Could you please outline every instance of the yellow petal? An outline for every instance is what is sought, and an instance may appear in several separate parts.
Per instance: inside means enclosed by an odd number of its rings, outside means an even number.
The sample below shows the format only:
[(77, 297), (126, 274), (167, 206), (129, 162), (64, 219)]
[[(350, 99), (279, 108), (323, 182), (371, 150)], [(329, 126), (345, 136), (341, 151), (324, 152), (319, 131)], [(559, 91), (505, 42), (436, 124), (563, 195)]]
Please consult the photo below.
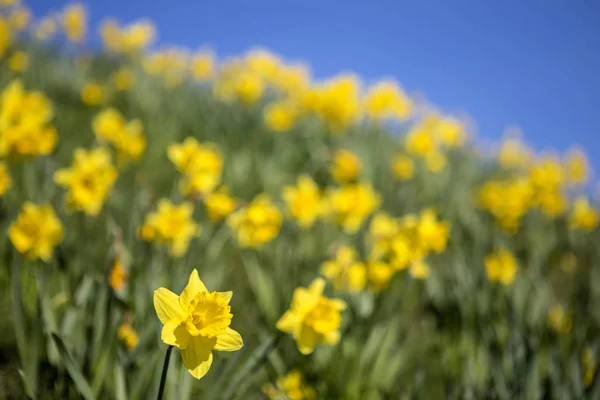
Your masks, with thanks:
[(312, 353), (312, 352), (317, 341), (318, 337), (317, 333), (311, 328), (306, 326), (303, 326), (300, 331), (299, 335), (296, 339), (298, 348), (301, 353), (305, 355)]
[(184, 349), (188, 346), (191, 336), (187, 330), (184, 322), (173, 319), (164, 325), (161, 334), (161, 338), (166, 344), (178, 347), (180, 349)]
[(218, 292), (219, 295), (225, 299), (228, 304), (231, 300), (233, 294), (232, 291), (229, 291), (225, 292)]
[(286, 311), (282, 317), (279, 320), (276, 325), (277, 329), (287, 333), (291, 333), (295, 330), (297, 323), (297, 318), (294, 313), (290, 311)]
[(211, 340), (200, 337), (193, 337), (190, 341), (186, 349), (181, 351), (182, 358), (185, 366), (193, 377), (197, 379), (202, 378), (208, 371), (212, 363), (212, 351), (213, 345), (217, 339)]
[(236, 331), (228, 327), (227, 327), (225, 333), (218, 336), (216, 344), (213, 350), (224, 351), (236, 351), (240, 349), (243, 345), (243, 340), (240, 334)]
[(182, 307), (186, 308), (198, 293), (203, 292), (207, 292), (207, 289), (203, 283), (200, 279), (198, 273), (196, 269), (194, 269), (191, 274), (187, 285), (182, 292), (180, 298), (180, 302)]
[(325, 288), (325, 284), (326, 284), (325, 280), (321, 278), (317, 278), (313, 280), (308, 289), (311, 294), (314, 295), (318, 296), (322, 295), (323, 292)]
[(339, 341), (341, 337), (341, 335), (339, 331), (333, 331), (326, 335), (325, 334), (324, 340), (326, 344), (331, 345), (336, 345)]
[(165, 324), (174, 319), (180, 321), (186, 318), (185, 313), (179, 302), (179, 296), (178, 296), (169, 290), (162, 287), (154, 291), (154, 306), (157, 314), (161, 322)]

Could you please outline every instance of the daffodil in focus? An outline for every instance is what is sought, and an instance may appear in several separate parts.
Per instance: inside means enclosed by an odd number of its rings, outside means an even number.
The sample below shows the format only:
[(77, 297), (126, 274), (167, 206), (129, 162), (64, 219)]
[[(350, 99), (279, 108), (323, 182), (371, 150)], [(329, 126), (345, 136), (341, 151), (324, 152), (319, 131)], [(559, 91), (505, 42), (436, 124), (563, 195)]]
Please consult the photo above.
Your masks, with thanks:
[(2, 161), (0, 161), (0, 198), (2, 198), (5, 194), (11, 187), (12, 185), (12, 181), (5, 163)]
[(349, 150), (345, 149), (341, 149), (334, 152), (331, 168), (332, 175), (337, 183), (344, 184), (353, 181), (358, 177), (363, 165), (361, 159), (356, 154)]
[(599, 223), (600, 219), (600, 214), (598, 210), (590, 205), (588, 199), (585, 197), (580, 197), (575, 200), (570, 218), (570, 224), (571, 228), (578, 229), (589, 232), (595, 230)]
[(28, 259), (40, 259), (46, 262), (50, 261), (55, 247), (62, 241), (64, 233), (62, 224), (56, 215), (51, 205), (47, 204), (37, 205), (31, 202), (25, 202), (22, 206), (19, 214), (16, 220), (10, 225), (8, 235), (10, 240), (15, 248)]
[(326, 194), (326, 214), (341, 226), (346, 233), (351, 234), (356, 233), (368, 216), (372, 213), (379, 207), (381, 200), (379, 195), (375, 192), (370, 184), (367, 183), (346, 184), (343, 187), (331, 190)]
[(299, 287), (295, 289), (290, 309), (286, 311), (277, 324), (278, 329), (293, 336), (300, 352), (305, 355), (312, 353), (314, 348), (317, 344), (322, 343), (332, 346), (337, 344), (340, 339), (341, 312), (346, 308), (346, 303), (338, 299), (330, 299), (324, 296), (325, 280), (317, 277), (308, 288)]
[(53, 116), (53, 107), (49, 99), (42, 92), (26, 92), (20, 80), (14, 80), (7, 85), (0, 95), (0, 156), (26, 156), (47, 155), (56, 147), (57, 135), (55, 128), (49, 123)]
[(485, 265), (489, 282), (497, 282), (507, 286), (511, 285), (515, 278), (518, 268), (518, 263), (514, 256), (508, 249), (503, 248), (489, 255), (485, 259)]
[(71, 208), (77, 211), (82, 211), (86, 214), (91, 216), (98, 215), (109, 195), (113, 185), (117, 179), (118, 173), (111, 161), (111, 157), (109, 151), (104, 148), (98, 148), (90, 150), (79, 148), (75, 150), (72, 165), (68, 168), (62, 168), (55, 172), (54, 177), (54, 181), (59, 185), (68, 189), (66, 200), (67, 205)]
[(306, 384), (305, 380), (302, 374), (299, 370), (292, 370), (286, 376), (277, 379), (275, 386), (268, 384), (263, 387), (263, 393), (271, 400), (282, 400), (286, 399), (293, 400), (316, 400), (316, 394), (314, 389)]
[(15, 72), (20, 73), (24, 71), (28, 68), (29, 64), (29, 57), (26, 52), (18, 51), (11, 55), (8, 61), (8, 65), (11, 70)]
[(87, 16), (86, 10), (82, 4), (72, 4), (65, 8), (63, 12), (62, 21), (64, 32), (67, 37), (71, 42), (78, 43), (82, 42), (84, 39), (86, 34)]
[(238, 207), (238, 201), (230, 195), (227, 187), (224, 186), (212, 192), (205, 195), (203, 199), (203, 202), (209, 218), (213, 222), (220, 221), (232, 213)]
[(164, 244), (168, 246), (170, 254), (175, 257), (180, 257), (186, 252), (192, 239), (200, 233), (200, 226), (192, 220), (193, 206), (190, 202), (185, 202), (179, 205), (174, 204), (168, 200), (163, 199), (158, 202), (157, 211), (149, 214), (146, 218), (144, 224), (140, 229), (139, 234), (143, 240), (150, 241), (155, 241), (160, 244)]
[(254, 199), (250, 204), (236, 211), (229, 216), (227, 221), (229, 225), (235, 233), (238, 241), (242, 247), (258, 247), (272, 240), (278, 235), (282, 222), (282, 214), (272, 201), (269, 195), (265, 194), (261, 194)]
[(346, 290), (350, 292), (358, 292), (365, 288), (367, 277), (367, 271), (363, 262), (358, 258), (358, 254), (355, 249), (347, 245), (343, 245), (338, 248), (335, 254), (335, 258), (324, 262), (321, 266), (321, 274), (334, 284), (333, 285), (336, 290)]
[(154, 306), (159, 319), (163, 325), (161, 336), (163, 342), (180, 350), (184, 365), (193, 377), (199, 379), (206, 375), (211, 366), (213, 359), (212, 351), (238, 351), (243, 345), (243, 340), (239, 333), (229, 327), (233, 317), (229, 303), (233, 292), (209, 292), (199, 277), (198, 272), (194, 269), (190, 276), (188, 283), (179, 296), (166, 288), (162, 287), (154, 291)]
[(288, 212), (293, 219), (297, 221), (299, 225), (305, 228), (310, 228), (322, 213), (322, 201), (319, 188), (313, 180), (307, 175), (301, 175), (297, 180), (296, 186), (288, 186), (284, 187), (282, 196), (287, 206)]
[(93, 82), (88, 82), (82, 87), (80, 95), (83, 103), (89, 106), (96, 106), (101, 104), (105, 101), (106, 97), (106, 92), (103, 86), (97, 83)]

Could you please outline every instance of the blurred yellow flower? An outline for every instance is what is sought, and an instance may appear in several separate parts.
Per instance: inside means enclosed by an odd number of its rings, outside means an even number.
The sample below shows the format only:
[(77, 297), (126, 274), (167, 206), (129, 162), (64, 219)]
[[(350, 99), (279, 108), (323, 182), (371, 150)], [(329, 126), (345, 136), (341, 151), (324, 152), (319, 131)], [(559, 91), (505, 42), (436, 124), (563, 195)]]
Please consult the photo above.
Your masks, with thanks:
[(388, 263), (381, 261), (369, 261), (367, 264), (367, 275), (369, 287), (370, 287), (377, 292), (381, 292), (387, 288), (396, 270)]
[(398, 221), (385, 212), (379, 212), (373, 216), (370, 223), (368, 236), (371, 248), (370, 259), (375, 260), (379, 260), (389, 255), (392, 249), (392, 243), (398, 234), (399, 230)]
[(117, 291), (122, 289), (125, 285), (129, 277), (129, 274), (127, 270), (124, 266), (120, 258), (116, 257), (111, 268), (109, 272), (108, 279), (110, 285), (113, 289)]
[(277, 378), (276, 387), (270, 384), (265, 385), (263, 388), (263, 393), (267, 396), (269, 400), (282, 400), (286, 399), (293, 400), (316, 400), (316, 394), (314, 389), (304, 383), (304, 378), (299, 370), (292, 370), (285, 376), (278, 379)]
[(210, 220), (216, 222), (221, 220), (231, 214), (238, 206), (238, 201), (229, 195), (227, 187), (223, 186), (215, 191), (207, 194), (204, 196), (203, 201), (204, 205)]
[(288, 212), (291, 217), (298, 222), (299, 225), (305, 228), (310, 228), (322, 213), (322, 201), (319, 188), (309, 175), (302, 175), (298, 177), (296, 186), (285, 186), (283, 190), (283, 198), (286, 203)]
[(112, 81), (114, 86), (117, 91), (127, 91), (131, 89), (135, 83), (135, 75), (131, 69), (125, 67), (121, 67), (117, 72), (112, 75)]
[(191, 174), (196, 173), (206, 175), (207, 183), (201, 192), (211, 191), (217, 185), (222, 173), (223, 161), (223, 157), (221, 152), (217, 145), (213, 143), (198, 143), (195, 138), (188, 137), (181, 143), (176, 143), (168, 145), (168, 156), (171, 161), (182, 174)]
[(111, 162), (111, 157), (109, 151), (105, 148), (99, 148), (88, 150), (81, 148), (75, 149), (73, 160), (70, 167), (57, 170), (54, 175), (54, 181), (59, 185), (68, 189), (66, 198), (66, 202), (69, 207), (77, 211), (82, 211), (86, 214), (92, 216), (97, 215), (108, 198), (113, 185), (118, 176), (118, 172)]
[(402, 154), (397, 154), (394, 158), (391, 165), (392, 170), (395, 176), (399, 179), (404, 181), (409, 180), (414, 176), (415, 166), (413, 159), (407, 156)]
[(363, 166), (361, 159), (356, 154), (349, 150), (345, 149), (339, 149), (334, 153), (331, 168), (331, 173), (335, 180), (340, 184), (348, 183), (355, 180), (358, 176)]
[(355, 249), (347, 245), (342, 245), (336, 251), (334, 259), (325, 261), (321, 266), (321, 274), (327, 278), (333, 285), (336, 290), (346, 290), (350, 292), (359, 292), (365, 288), (367, 277), (367, 271), (365, 265), (358, 259), (358, 255)]
[(338, 299), (330, 299), (323, 296), (323, 292), (325, 288), (325, 281), (320, 278), (316, 278), (307, 289), (300, 287), (295, 289), (290, 309), (286, 311), (277, 323), (277, 329), (292, 335), (296, 341), (299, 351), (303, 354), (310, 354), (318, 343), (324, 343), (328, 345), (336, 345), (340, 339), (341, 312), (346, 308), (346, 303)]
[(265, 89), (265, 83), (262, 77), (256, 72), (250, 69), (238, 60), (234, 60), (222, 66), (218, 75), (217, 80), (213, 88), (214, 94), (219, 98), (226, 101), (238, 100), (247, 105), (255, 103), (263, 96)]
[(209, 292), (198, 276), (198, 272), (194, 269), (191, 274), (188, 283), (179, 296), (166, 288), (162, 287), (154, 291), (154, 306), (158, 317), (163, 325), (161, 336), (162, 341), (167, 344), (179, 348), (184, 365), (193, 377), (199, 379), (206, 375), (211, 366), (213, 358), (212, 351), (238, 351), (243, 345), (243, 339), (238, 332), (229, 327), (233, 317), (229, 303), (233, 292)]
[(326, 214), (330, 216), (340, 225), (347, 234), (352, 234), (357, 232), (367, 217), (379, 207), (381, 200), (379, 195), (375, 192), (370, 184), (366, 183), (359, 183), (355, 184), (349, 184), (339, 188), (329, 190), (326, 195)]
[(411, 114), (413, 107), (412, 102), (396, 82), (389, 80), (379, 82), (368, 90), (363, 101), (363, 108), (367, 116), (375, 120), (394, 119), (401, 121), (405, 120)]
[(447, 163), (447, 159), (445, 155), (440, 151), (434, 151), (425, 156), (426, 165), (429, 171), (433, 173), (438, 173), (442, 171), (445, 167)]
[(360, 116), (360, 103), (359, 99), (360, 85), (359, 79), (354, 75), (339, 75), (329, 80), (317, 89), (317, 97), (314, 108), (316, 113), (325, 123), (328, 127), (331, 133), (338, 134), (344, 129), (358, 120)]
[(593, 350), (589, 347), (584, 349), (581, 355), (581, 364), (583, 372), (583, 382), (585, 387), (588, 388), (593, 382), (596, 369), (596, 359)]
[(168, 246), (169, 252), (172, 256), (177, 257), (184, 255), (188, 248), (191, 240), (200, 233), (200, 226), (194, 222), (192, 218), (193, 210), (193, 205), (187, 201), (177, 206), (167, 199), (161, 199), (158, 203), (157, 211), (147, 215), (144, 224), (140, 230), (140, 235), (143, 240), (150, 241), (155, 241), (160, 244), (164, 244)]
[(62, 21), (64, 32), (67, 37), (71, 42), (78, 43), (82, 42), (84, 39), (86, 34), (87, 16), (86, 10), (82, 4), (73, 4), (66, 7), (63, 12)]
[(52, 37), (56, 33), (57, 29), (57, 25), (55, 21), (52, 17), (45, 17), (40, 20), (35, 29), (35, 37), (39, 40), (43, 41), (48, 39)]
[(119, 339), (123, 342), (125, 347), (128, 351), (132, 351), (137, 345), (139, 341), (139, 337), (137, 333), (130, 323), (123, 323), (119, 326), (117, 334)]
[(531, 160), (532, 156), (531, 150), (521, 141), (519, 137), (515, 135), (512, 135), (504, 138), (497, 155), (498, 161), (502, 167), (507, 169), (516, 168), (522, 168), (527, 166)]
[(294, 104), (284, 101), (277, 101), (266, 106), (264, 110), (264, 120), (266, 125), (271, 129), (277, 132), (287, 132), (295, 127), (299, 114)]
[(576, 147), (569, 150), (565, 159), (565, 167), (566, 178), (569, 184), (576, 185), (584, 184), (589, 180), (590, 170), (589, 163), (585, 153), (582, 149)]
[(430, 269), (428, 264), (422, 260), (419, 259), (412, 262), (409, 269), (409, 273), (413, 278), (421, 280), (426, 279), (430, 276)]
[(24, 71), (28, 68), (29, 64), (29, 58), (28, 54), (22, 51), (17, 51), (11, 55), (11, 56), (8, 60), (8, 66), (11, 70), (15, 72), (20, 73)]
[(190, 64), (190, 69), (193, 80), (204, 82), (209, 80), (214, 76), (215, 62), (215, 57), (213, 53), (209, 51), (205, 50), (200, 50), (193, 55)]
[(143, 126), (140, 120), (135, 119), (128, 122), (124, 127), (113, 143), (114, 146), (117, 151), (117, 160), (122, 163), (130, 160), (137, 161), (140, 159), (144, 152), (147, 144), (146, 139), (143, 133)]
[(107, 108), (96, 115), (92, 121), (92, 128), (97, 140), (101, 143), (109, 142), (110, 143), (114, 143), (119, 135), (120, 135), (126, 124), (125, 119), (119, 111), (113, 108)]
[(107, 94), (104, 87), (97, 83), (93, 82), (86, 82), (82, 88), (80, 93), (82, 102), (89, 106), (94, 106), (102, 104), (106, 99)]
[(485, 259), (485, 265), (489, 281), (501, 283), (506, 286), (508, 286), (512, 284), (515, 278), (518, 268), (518, 262), (510, 251), (506, 248), (502, 248), (496, 252), (489, 254)]
[(433, 209), (426, 209), (421, 212), (417, 227), (416, 228), (418, 238), (419, 248), (423, 251), (428, 252), (432, 250), (437, 253), (441, 253), (445, 251), (450, 231), (450, 224), (446, 221), (438, 221), (436, 213)]
[(28, 26), (31, 20), (31, 12), (27, 8), (21, 7), (17, 7), (11, 11), (9, 18), (12, 26), (16, 31), (24, 31)]
[(447, 117), (442, 119), (436, 124), (435, 131), (437, 136), (437, 140), (442, 143), (447, 147), (453, 148), (462, 146), (467, 138), (465, 123), (453, 118)]
[(565, 172), (562, 165), (560, 164), (559, 160), (553, 157), (546, 157), (533, 164), (529, 172), (529, 178), (535, 189), (542, 190), (550, 190), (561, 187), (565, 181)]
[(2, 161), (0, 161), (0, 198), (2, 198), (8, 190), (9, 189), (10, 189), (12, 185), (12, 181), (5, 163)]
[(272, 240), (278, 235), (282, 221), (282, 217), (280, 212), (273, 202), (268, 194), (261, 194), (254, 199), (250, 204), (234, 212), (228, 217), (227, 222), (234, 231), (238, 241), (242, 247), (258, 247)]
[(29, 259), (40, 259), (46, 262), (50, 262), (54, 249), (63, 239), (63, 228), (62, 224), (56, 215), (51, 205), (48, 204), (38, 205), (28, 201), (23, 204), (20, 212), (16, 220), (10, 225), (8, 235), (10, 240), (16, 249), (22, 254)]
[(570, 313), (568, 313), (562, 305), (553, 305), (548, 312), (548, 323), (550, 327), (558, 333), (569, 333), (571, 329), (572, 325), (572, 321)]
[(518, 230), (522, 218), (533, 204), (534, 191), (528, 179), (522, 178), (517, 178), (506, 180), (492, 180), (487, 182), (477, 190), (477, 200), (478, 206), (488, 210), (495, 218), (497, 223), (504, 229), (510, 233), (514, 233)]
[(9, 83), (0, 96), (0, 156), (31, 156), (51, 153), (57, 142), (56, 130), (49, 123), (53, 115), (52, 103), (42, 92), (25, 92), (21, 81), (17, 79)]
[(0, 15), (0, 58), (4, 55), (7, 49), (12, 45), (13, 39), (12, 27), (10, 25), (9, 21), (4, 17)]
[(123, 27), (120, 33), (120, 51), (127, 54), (135, 55), (140, 53), (154, 42), (156, 35), (156, 30), (153, 23), (147, 20), (139, 20), (127, 26)]
[(596, 229), (600, 220), (600, 215), (598, 210), (590, 205), (588, 199), (582, 196), (576, 199), (573, 205), (573, 209), (570, 218), (570, 228), (579, 229), (585, 231), (590, 232)]

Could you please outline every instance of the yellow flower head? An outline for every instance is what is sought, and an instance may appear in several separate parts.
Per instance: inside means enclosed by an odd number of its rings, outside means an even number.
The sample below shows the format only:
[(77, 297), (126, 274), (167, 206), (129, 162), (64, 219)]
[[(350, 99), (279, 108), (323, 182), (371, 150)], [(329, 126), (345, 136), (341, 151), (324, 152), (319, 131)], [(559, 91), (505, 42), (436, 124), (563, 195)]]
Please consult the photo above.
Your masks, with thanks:
[(300, 287), (295, 289), (290, 309), (286, 311), (277, 323), (277, 328), (282, 331), (291, 334), (296, 341), (299, 351), (303, 354), (310, 354), (318, 343), (324, 343), (328, 345), (336, 345), (340, 339), (341, 312), (346, 308), (346, 303), (338, 299), (330, 299), (323, 296), (325, 281), (320, 278), (316, 278), (307, 289)]
[(114, 261), (112, 266), (109, 272), (108, 280), (111, 287), (115, 290), (121, 290), (125, 285), (129, 277), (129, 274), (127, 270), (124, 266), (120, 258), (118, 256)]
[(124, 323), (119, 326), (118, 331), (118, 337), (123, 343), (125, 347), (128, 351), (132, 351), (137, 345), (139, 341), (139, 337), (137, 333), (133, 327), (128, 323)]
[(299, 116), (299, 112), (294, 104), (288, 101), (277, 101), (266, 106), (264, 112), (264, 120), (266, 125), (271, 129), (277, 132), (286, 132), (292, 129), (295, 125)]
[(559, 160), (553, 157), (546, 157), (533, 165), (529, 172), (529, 177), (533, 186), (539, 190), (548, 190), (548, 191), (559, 188), (564, 184), (565, 176), (565, 172), (562, 165), (560, 164)]
[(263, 388), (263, 393), (271, 400), (281, 400), (285, 399), (296, 400), (316, 400), (316, 395), (315, 390), (304, 383), (304, 378), (299, 370), (292, 370), (285, 376), (277, 379), (276, 388), (269, 384)]
[(405, 139), (405, 144), (406, 150), (409, 154), (425, 158), (433, 153), (438, 152), (437, 144), (435, 134), (435, 128), (439, 120), (438, 116), (431, 114), (413, 128), (407, 135)]
[(124, 27), (121, 32), (120, 45), (120, 51), (127, 54), (132, 54), (134, 55), (140, 53), (154, 42), (156, 35), (156, 30), (152, 22), (145, 20), (141, 20)]
[(369, 228), (369, 235), (368, 235), (371, 247), (370, 258), (373, 260), (379, 260), (387, 256), (392, 249), (392, 244), (399, 232), (399, 225), (397, 220), (384, 212), (378, 212), (371, 220)]
[(57, 25), (52, 17), (45, 17), (39, 21), (35, 30), (35, 35), (37, 39), (42, 41), (48, 39), (57, 32)]
[(11, 70), (15, 72), (20, 73), (24, 71), (28, 68), (29, 64), (29, 58), (28, 54), (22, 51), (18, 51), (14, 53), (11, 56), (8, 61), (8, 66)]
[(113, 143), (117, 152), (117, 157), (120, 162), (126, 162), (129, 160), (138, 161), (144, 153), (147, 144), (146, 139), (143, 133), (143, 126), (140, 120), (134, 119), (128, 123), (116, 138), (117, 139)]
[(12, 28), (8, 20), (4, 17), (0, 15), (0, 57), (4, 55), (6, 51), (11, 45), (13, 41), (13, 35)]
[(387, 288), (396, 270), (389, 264), (385, 262), (373, 260), (368, 262), (367, 267), (367, 273), (368, 283), (371, 288), (377, 292), (381, 292)]
[(571, 228), (578, 229), (589, 232), (595, 230), (599, 223), (600, 219), (600, 215), (598, 210), (590, 205), (588, 199), (584, 197), (580, 197), (575, 200), (570, 218), (570, 224)]
[(590, 170), (589, 163), (585, 153), (581, 148), (571, 148), (567, 154), (565, 160), (565, 167), (566, 179), (570, 184), (575, 185), (585, 184), (589, 180)]
[(364, 183), (359, 183), (355, 184), (349, 184), (339, 188), (331, 190), (327, 193), (326, 200), (326, 204), (327, 214), (333, 218), (343, 229), (346, 233), (351, 234), (356, 233), (369, 215), (379, 207), (381, 201), (379, 195), (375, 192), (370, 184)]
[(238, 201), (229, 195), (227, 187), (224, 186), (215, 191), (207, 194), (203, 197), (204, 206), (211, 221), (216, 222), (221, 220), (231, 214), (238, 206)]
[(97, 83), (93, 82), (88, 82), (82, 87), (80, 95), (83, 103), (89, 106), (94, 106), (102, 104), (106, 98), (106, 92), (103, 86)]
[(28, 27), (31, 20), (31, 12), (27, 8), (21, 7), (17, 7), (11, 11), (9, 18), (12, 26), (16, 31), (24, 31)]
[(68, 39), (73, 42), (78, 43), (84, 40), (86, 33), (87, 15), (86, 10), (82, 4), (74, 4), (66, 7), (63, 13), (62, 22), (64, 32)]
[(447, 159), (445, 155), (440, 151), (434, 151), (429, 154), (425, 157), (426, 165), (429, 171), (433, 173), (438, 173), (442, 171), (445, 167), (447, 163)]
[(389, 118), (401, 121), (405, 120), (411, 114), (413, 107), (412, 102), (395, 81), (381, 81), (369, 89), (363, 101), (363, 108), (367, 116), (376, 120), (388, 119)]
[(98, 148), (90, 150), (79, 148), (75, 150), (71, 167), (59, 169), (54, 175), (54, 179), (57, 184), (68, 189), (66, 200), (67, 205), (73, 209), (79, 211), (83, 211), (85, 214), (93, 216), (98, 214), (109, 195), (113, 185), (118, 176), (118, 172), (111, 162), (111, 157), (109, 151), (104, 148)]
[(534, 189), (528, 179), (518, 178), (499, 181), (489, 181), (479, 188), (477, 192), (477, 198), (478, 206), (488, 210), (495, 218), (497, 223), (504, 229), (510, 233), (515, 233), (519, 228), (521, 219), (527, 212), (533, 204)]
[(322, 213), (322, 201), (320, 191), (318, 187), (312, 179), (307, 175), (301, 175), (297, 180), (297, 186), (286, 186), (283, 190), (283, 198), (286, 203), (289, 215), (298, 222), (300, 226), (307, 228), (311, 227), (317, 219)]
[(415, 166), (413, 159), (403, 154), (398, 154), (400, 155), (395, 156), (393, 160), (391, 165), (394, 175), (400, 180), (404, 181), (409, 180), (414, 176)]
[(192, 376), (199, 379), (206, 375), (212, 363), (213, 358), (212, 351), (237, 351), (244, 345), (241, 335), (229, 327), (233, 317), (229, 303), (233, 292), (209, 292), (198, 276), (198, 272), (194, 269), (190, 276), (188, 283), (179, 296), (163, 286), (154, 292), (154, 307), (163, 326), (161, 336), (162, 342), (180, 349), (183, 363)]
[(349, 150), (345, 149), (339, 149), (334, 153), (331, 168), (331, 172), (335, 180), (340, 184), (348, 183), (355, 180), (358, 176), (362, 168), (362, 161), (356, 154)]
[(116, 90), (122, 92), (127, 91), (131, 89), (135, 83), (135, 75), (131, 69), (122, 67), (112, 76), (112, 81), (114, 86)]
[(548, 323), (551, 328), (558, 333), (566, 333), (570, 332), (572, 325), (572, 321), (570, 313), (568, 313), (562, 305), (554, 305), (548, 312)]
[(523, 143), (519, 137), (515, 135), (511, 135), (504, 139), (497, 154), (498, 161), (502, 167), (507, 169), (518, 168), (522, 168), (527, 166), (531, 160), (532, 156), (531, 150)]
[(485, 265), (489, 281), (501, 283), (506, 286), (508, 286), (512, 284), (515, 278), (518, 268), (518, 263), (514, 256), (508, 249), (502, 248), (496, 252), (489, 254), (485, 259)]
[(238, 60), (233, 60), (223, 66), (213, 87), (213, 91), (217, 97), (226, 101), (238, 100), (245, 104), (252, 104), (258, 101), (262, 97), (265, 90), (265, 85), (264, 80), (260, 74), (250, 69)]
[(345, 128), (349, 126), (358, 120), (360, 116), (360, 103), (359, 99), (360, 85), (359, 79), (353, 75), (340, 75), (326, 82), (322, 87), (318, 88), (317, 97), (314, 108), (316, 113), (327, 125), (333, 134), (337, 134)]
[(338, 248), (334, 259), (324, 262), (321, 266), (321, 272), (326, 278), (332, 282), (336, 290), (347, 290), (350, 292), (359, 292), (366, 286), (367, 273), (365, 265), (358, 258), (357, 252), (350, 246), (345, 245)]
[(146, 217), (145, 222), (140, 231), (143, 240), (153, 240), (160, 244), (166, 244), (169, 248), (170, 254), (175, 257), (180, 257), (186, 252), (193, 237), (197, 236), (200, 232), (200, 226), (192, 220), (193, 206), (190, 202), (185, 202), (179, 205), (175, 205), (168, 200), (163, 199), (159, 201), (157, 211), (150, 214)]
[(442, 143), (447, 147), (453, 148), (462, 146), (467, 138), (465, 123), (453, 118), (443, 118), (436, 124), (435, 131), (437, 136), (437, 140)]
[(126, 124), (125, 119), (119, 111), (113, 108), (107, 108), (96, 115), (92, 122), (92, 129), (96, 137), (99, 142), (107, 142), (112, 143), (116, 141), (118, 136), (120, 135)]
[(198, 193), (206, 194), (214, 190), (220, 181), (223, 167), (223, 156), (218, 146), (212, 143), (198, 143), (195, 138), (188, 137), (182, 144), (171, 144), (168, 148), (168, 157), (180, 172), (185, 175), (181, 183), (182, 192), (187, 195)]
[(295, 64), (291, 65), (281, 65), (269, 82), (275, 89), (284, 95), (296, 100), (298, 100), (309, 86), (310, 80), (310, 72), (307, 66), (300, 64)]
[(63, 235), (63, 226), (51, 206), (47, 204), (39, 205), (29, 202), (25, 202), (22, 206), (21, 211), (16, 220), (10, 225), (9, 232), (10, 241), (19, 252), (29, 259), (40, 259), (46, 262), (50, 261), (55, 247), (62, 241)]
[(3, 161), (0, 161), (0, 198), (2, 198), (8, 190), (9, 189), (11, 188), (12, 184), (12, 180), (8, 172), (6, 165)]
[(238, 241), (242, 247), (258, 247), (272, 240), (278, 235), (282, 221), (281, 213), (273, 203), (269, 195), (265, 194), (261, 194), (254, 199), (250, 204), (236, 211), (229, 216), (227, 221), (230, 227), (235, 231)]
[(422, 280), (428, 278), (430, 274), (430, 269), (428, 264), (422, 260), (418, 259), (413, 262), (409, 268), (409, 272), (412, 277), (416, 279)]
[(209, 51), (205, 50), (200, 50), (193, 55), (191, 60), (190, 67), (192, 78), (198, 81), (202, 82), (210, 80), (214, 76), (215, 62), (215, 57), (213, 53)]
[(49, 123), (53, 115), (52, 104), (49, 99), (40, 92), (26, 92), (20, 80), (14, 80), (3, 90), (0, 96), (0, 156), (31, 156), (50, 153), (55, 147), (57, 140), (56, 130)]
[(445, 251), (447, 242), (449, 237), (450, 225), (448, 221), (438, 221), (435, 211), (432, 209), (426, 209), (421, 212), (419, 221), (416, 228), (418, 237), (419, 247), (427, 251), (433, 250), (437, 253), (441, 253)]

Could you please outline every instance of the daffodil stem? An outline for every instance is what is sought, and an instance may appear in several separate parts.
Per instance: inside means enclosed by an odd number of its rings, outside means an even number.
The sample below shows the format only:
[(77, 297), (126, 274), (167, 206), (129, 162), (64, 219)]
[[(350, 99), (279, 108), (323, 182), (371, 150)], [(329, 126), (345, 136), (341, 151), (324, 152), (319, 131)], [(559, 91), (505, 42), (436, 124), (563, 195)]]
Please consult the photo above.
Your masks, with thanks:
[(169, 365), (170, 357), (173, 346), (168, 346), (165, 357), (162, 370), (161, 377), (157, 399), (158, 400), (162, 400), (163, 395), (166, 382), (167, 373)]

